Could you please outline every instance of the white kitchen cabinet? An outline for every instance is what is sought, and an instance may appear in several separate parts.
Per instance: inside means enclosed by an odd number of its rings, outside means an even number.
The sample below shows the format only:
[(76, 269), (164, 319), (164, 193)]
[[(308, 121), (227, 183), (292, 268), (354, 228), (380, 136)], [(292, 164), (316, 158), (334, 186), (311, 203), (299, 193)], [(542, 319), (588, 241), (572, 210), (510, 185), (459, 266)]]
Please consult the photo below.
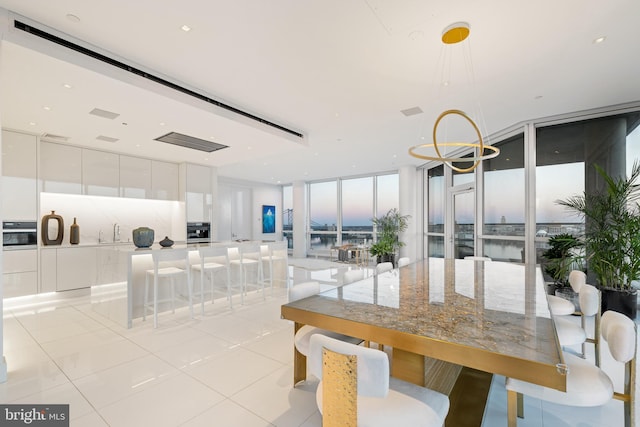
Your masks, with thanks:
[(152, 160), (135, 157), (122, 155), (120, 157), (120, 196), (130, 198), (152, 198)]
[(119, 155), (117, 154), (88, 149), (82, 149), (82, 174), (83, 194), (90, 195), (118, 197), (119, 193)]
[(211, 222), (212, 194), (212, 180), (211, 169), (206, 166), (191, 164), (186, 164), (186, 212), (187, 222)]
[(41, 249), (40, 252), (40, 293), (55, 292), (57, 285), (57, 253), (56, 249)]
[(2, 200), (2, 216), (4, 220), (25, 220), (32, 221), (38, 219), (37, 205), (36, 156), (37, 136), (2, 130), (2, 178), (3, 190), (1, 194)]
[(42, 191), (55, 193), (78, 194), (82, 194), (82, 148), (47, 142), (41, 142), (40, 149), (40, 175), (42, 183)]
[(3, 253), (3, 294), (5, 298), (37, 294), (38, 291), (37, 268), (37, 249), (30, 250), (5, 250)]
[(56, 290), (59, 291), (90, 287), (96, 285), (97, 281), (97, 272), (96, 247), (78, 247), (74, 248), (56, 248), (57, 255)]
[(152, 187), (151, 198), (161, 200), (179, 200), (179, 165), (175, 163), (156, 161), (151, 161), (152, 173)]

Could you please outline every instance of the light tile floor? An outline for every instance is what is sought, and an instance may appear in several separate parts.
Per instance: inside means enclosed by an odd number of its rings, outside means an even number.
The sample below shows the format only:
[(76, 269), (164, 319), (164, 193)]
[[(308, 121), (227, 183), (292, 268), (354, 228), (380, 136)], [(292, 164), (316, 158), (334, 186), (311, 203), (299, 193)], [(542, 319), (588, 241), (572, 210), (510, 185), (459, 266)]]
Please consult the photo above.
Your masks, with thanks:
[[(135, 321), (133, 329), (126, 329), (92, 311), (88, 297), (72, 292), (56, 295), (55, 299), (34, 298), (5, 300), (4, 317), (4, 344), (9, 373), (9, 380), (0, 386), (0, 401), (7, 403), (70, 403), (71, 426), (239, 426), (320, 427), (322, 422), (314, 402), (315, 383), (311, 381), (292, 389), (292, 323), (280, 318), (280, 305), (286, 301), (285, 289), (276, 289), (264, 300), (259, 292), (249, 294), (244, 305), (235, 304), (232, 311), (223, 299), (207, 305), (205, 315), (190, 319), (186, 309), (160, 316), (158, 329), (153, 329), (153, 320)], [(578, 427), (622, 426), (622, 404), (613, 402), (601, 408), (571, 409), (526, 398), (525, 419), (519, 421), (519, 426)], [(342, 274), (352, 266), (320, 260), (316, 263), (307, 259), (288, 269), (295, 283), (315, 279), (327, 286), (340, 285)], [(503, 377), (495, 377), (491, 388), (483, 427), (506, 426), (506, 395)]]

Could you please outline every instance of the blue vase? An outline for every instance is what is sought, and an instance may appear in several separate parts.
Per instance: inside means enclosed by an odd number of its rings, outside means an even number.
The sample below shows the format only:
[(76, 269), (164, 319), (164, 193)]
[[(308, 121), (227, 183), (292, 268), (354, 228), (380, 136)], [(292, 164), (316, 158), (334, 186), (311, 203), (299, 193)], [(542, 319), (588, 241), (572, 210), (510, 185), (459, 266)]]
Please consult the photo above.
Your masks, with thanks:
[(150, 248), (154, 241), (154, 230), (147, 227), (140, 227), (133, 230), (132, 235), (133, 233), (133, 241), (135, 246), (139, 248)]

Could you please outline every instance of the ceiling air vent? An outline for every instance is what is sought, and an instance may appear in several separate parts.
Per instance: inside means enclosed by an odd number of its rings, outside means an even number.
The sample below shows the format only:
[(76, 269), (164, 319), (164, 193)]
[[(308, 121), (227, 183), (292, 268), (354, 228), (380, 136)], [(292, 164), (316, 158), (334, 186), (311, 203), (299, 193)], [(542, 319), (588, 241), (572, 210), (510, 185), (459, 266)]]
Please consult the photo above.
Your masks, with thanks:
[(117, 118), (120, 114), (97, 108), (95, 108), (88, 113), (94, 115), (104, 118), (113, 120), (113, 119)]
[(155, 139), (155, 140), (171, 144), (193, 149), (208, 152), (216, 151), (227, 147), (228, 146), (205, 140), (174, 132), (169, 133)]
[(401, 110), (401, 113), (408, 117), (414, 115), (420, 114), (423, 113), (423, 109), (422, 111), (421, 108), (416, 106), (416, 107), (409, 108), (404, 110)]
[(47, 141), (50, 142), (68, 142), (69, 138), (69, 137), (53, 134), (49, 133), (45, 133), (41, 135), (41, 140)]
[(114, 143), (118, 141), (119, 141), (119, 139), (102, 135), (100, 135), (96, 137), (96, 141), (97, 140)]

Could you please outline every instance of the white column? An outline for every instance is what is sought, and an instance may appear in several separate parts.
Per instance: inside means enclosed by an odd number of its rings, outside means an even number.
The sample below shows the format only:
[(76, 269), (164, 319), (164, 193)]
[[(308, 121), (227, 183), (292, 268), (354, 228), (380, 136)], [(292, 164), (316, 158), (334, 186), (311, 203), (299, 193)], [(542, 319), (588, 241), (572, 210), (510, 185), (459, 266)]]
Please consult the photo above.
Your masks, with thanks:
[(307, 198), (306, 183), (303, 181), (296, 181), (292, 183), (293, 187), (292, 195), (293, 197), (293, 258), (306, 258), (307, 254), (307, 231), (306, 227), (307, 207)]
[(415, 166), (407, 165), (399, 168), (399, 211), (401, 215), (410, 215), (407, 230), (399, 235), (400, 241), (405, 243), (404, 247), (400, 248), (400, 256), (405, 257), (409, 257), (412, 261), (416, 261), (417, 249), (417, 245), (420, 241), (417, 236), (418, 222), (423, 219), (418, 216), (417, 205), (418, 198), (416, 180), (417, 172)]

